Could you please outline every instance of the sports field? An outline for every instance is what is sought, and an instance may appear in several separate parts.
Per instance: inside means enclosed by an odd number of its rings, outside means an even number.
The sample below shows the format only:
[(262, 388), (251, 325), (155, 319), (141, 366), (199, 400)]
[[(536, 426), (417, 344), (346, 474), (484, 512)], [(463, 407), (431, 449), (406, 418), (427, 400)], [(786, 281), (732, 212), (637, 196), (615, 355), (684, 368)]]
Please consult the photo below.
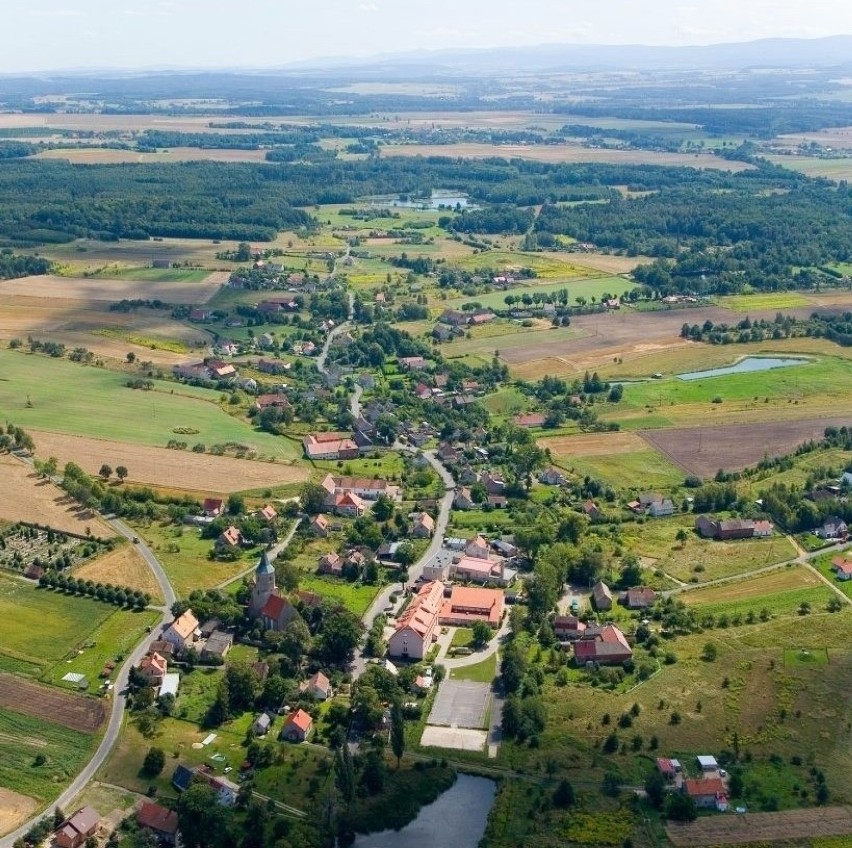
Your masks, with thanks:
[[(220, 393), (156, 380), (154, 391), (135, 390), (125, 387), (127, 376), (99, 368), (82, 366), (65, 360), (5, 350), (0, 352), (0, 370), (4, 378), (0, 383), (0, 408), (5, 418), (28, 430), (34, 429), (134, 443), (161, 446), (176, 438), (209, 446), (231, 442), (246, 445), (258, 455), (284, 460), (294, 460), (300, 452), (292, 441), (255, 430), (247, 423), (227, 414), (219, 407)], [(185, 429), (196, 431), (191, 437), (179, 435)]]

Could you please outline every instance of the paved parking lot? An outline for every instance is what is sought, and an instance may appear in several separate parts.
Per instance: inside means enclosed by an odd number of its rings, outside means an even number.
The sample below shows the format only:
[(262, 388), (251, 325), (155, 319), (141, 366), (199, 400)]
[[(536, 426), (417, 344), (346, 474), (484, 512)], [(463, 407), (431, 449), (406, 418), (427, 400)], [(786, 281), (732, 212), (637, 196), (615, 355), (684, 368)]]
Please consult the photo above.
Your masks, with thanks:
[(491, 697), (491, 689), (490, 684), (471, 681), (450, 679), (442, 681), (429, 716), (428, 724), (448, 727), (480, 729), (484, 728), (486, 716)]

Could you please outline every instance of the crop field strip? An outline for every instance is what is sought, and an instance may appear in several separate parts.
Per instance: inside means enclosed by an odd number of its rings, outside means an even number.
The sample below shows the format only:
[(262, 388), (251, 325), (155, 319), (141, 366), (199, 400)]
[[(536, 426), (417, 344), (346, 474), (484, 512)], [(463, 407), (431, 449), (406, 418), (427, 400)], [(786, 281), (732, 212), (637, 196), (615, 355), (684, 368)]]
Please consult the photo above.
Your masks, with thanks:
[(66, 692), (54, 687), (49, 687), (8, 674), (0, 673), (0, 708), (14, 711), (33, 718), (45, 720), (82, 733), (93, 733), (100, 728), (106, 717), (105, 701), (97, 698)]

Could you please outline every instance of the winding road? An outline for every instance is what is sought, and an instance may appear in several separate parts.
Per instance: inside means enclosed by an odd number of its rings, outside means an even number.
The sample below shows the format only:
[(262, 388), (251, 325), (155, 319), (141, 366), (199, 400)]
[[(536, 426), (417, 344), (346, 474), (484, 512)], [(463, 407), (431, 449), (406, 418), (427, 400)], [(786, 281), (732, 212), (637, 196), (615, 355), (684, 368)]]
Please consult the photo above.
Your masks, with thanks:
[[(148, 564), (156, 578), (164, 599), (163, 607), (154, 607), (162, 612), (161, 620), (127, 657), (115, 678), (111, 711), (105, 733), (91, 760), (60, 795), (44, 812), (28, 821), (12, 832), (0, 838), (0, 848), (13, 848), (15, 841), (23, 837), (26, 832), (42, 819), (51, 818), (55, 807), (66, 808), (83, 790), (106, 760), (119, 737), (122, 728), (127, 701), (127, 688), (130, 669), (144, 657), (151, 645), (158, 637), (160, 629), (172, 619), (171, 608), (177, 597), (161, 565), (149, 547), (141, 539), (134, 544)], [(131, 540), (137, 537), (133, 530), (121, 521), (115, 518), (106, 520), (119, 535)]]

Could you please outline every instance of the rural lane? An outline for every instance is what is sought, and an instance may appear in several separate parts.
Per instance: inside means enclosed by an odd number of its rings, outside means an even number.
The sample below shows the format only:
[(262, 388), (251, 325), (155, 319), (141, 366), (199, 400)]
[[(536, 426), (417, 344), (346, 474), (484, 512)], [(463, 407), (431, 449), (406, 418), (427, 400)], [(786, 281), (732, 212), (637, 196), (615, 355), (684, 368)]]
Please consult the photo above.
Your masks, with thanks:
[[(161, 620), (128, 656), (118, 672), (114, 682), (112, 706), (106, 731), (93, 757), (67, 788), (62, 793), (44, 812), (25, 823), (13, 832), (0, 838), (0, 848), (13, 848), (14, 842), (23, 836), (31, 827), (44, 818), (52, 817), (52, 810), (57, 806), (64, 809), (79, 795), (108, 757), (121, 732), (127, 701), (127, 688), (130, 669), (140, 661), (148, 651), (151, 643), (157, 639), (162, 626), (172, 619), (170, 609), (176, 598), (174, 591), (161, 565), (147, 545), (140, 540), (135, 546), (151, 568), (160, 587), (164, 600)], [(114, 518), (106, 520), (119, 534), (130, 540), (138, 537), (124, 522)]]

